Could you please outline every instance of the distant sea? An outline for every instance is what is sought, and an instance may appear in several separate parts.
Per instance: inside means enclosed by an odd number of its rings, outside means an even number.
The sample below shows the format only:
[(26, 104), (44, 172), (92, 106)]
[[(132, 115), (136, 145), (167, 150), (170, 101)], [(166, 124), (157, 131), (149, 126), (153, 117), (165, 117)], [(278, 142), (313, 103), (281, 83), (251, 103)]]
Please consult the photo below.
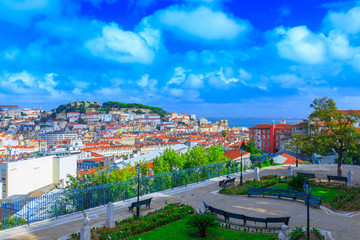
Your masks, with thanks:
[[(225, 118), (227, 117), (221, 118), (216, 118), (208, 117), (210, 118), (205, 118), (212, 122), (217, 121), (221, 120), (219, 119), (224, 119), (228, 120), (228, 123), (229, 127), (251, 127), (255, 126), (259, 124), (271, 124), (274, 120), (275, 124), (279, 124), (282, 119), (280, 118)], [(285, 120), (287, 124), (296, 124), (302, 121), (302, 119), (297, 119), (293, 118), (295, 119), (283, 119)]]

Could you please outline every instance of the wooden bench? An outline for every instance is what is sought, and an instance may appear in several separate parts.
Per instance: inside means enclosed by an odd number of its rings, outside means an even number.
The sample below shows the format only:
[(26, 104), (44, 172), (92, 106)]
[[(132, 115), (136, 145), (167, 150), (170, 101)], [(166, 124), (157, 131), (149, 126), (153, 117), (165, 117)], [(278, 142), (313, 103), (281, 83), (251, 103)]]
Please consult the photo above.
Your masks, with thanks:
[(344, 184), (347, 184), (347, 177), (337, 176), (335, 176), (327, 175), (328, 181), (330, 184), (330, 180), (342, 181), (346, 183)]
[(224, 187), (228, 184), (230, 185), (234, 185), (234, 184), (236, 177), (232, 178), (231, 178), (227, 180), (226, 180), (219, 186)]
[(247, 221), (257, 222), (261, 222), (265, 223), (265, 228), (269, 227), (268, 226), (268, 223), (283, 223), (287, 225), (289, 224), (289, 221), (290, 217), (278, 217), (262, 218), (246, 216), (242, 214), (238, 214), (229, 212), (219, 209), (213, 207), (203, 202), (205, 209), (209, 211), (213, 214), (216, 215), (218, 214), (224, 216), (225, 223), (226, 222), (231, 218), (243, 220), (243, 224), (246, 225)]
[[(264, 187), (255, 187), (253, 188), (247, 188), (248, 196), (249, 197), (253, 195), (261, 195), (265, 198), (265, 195), (272, 196), (276, 196), (280, 199), (281, 198), (288, 198), (293, 199), (293, 201), (297, 200), (298, 199), (302, 200), (307, 201), (307, 195), (304, 193), (293, 190), (287, 189), (266, 188)], [(310, 195), (309, 200), (310, 204), (318, 208), (321, 204), (321, 197), (319, 197), (314, 195)]]
[(297, 175), (300, 173), (301, 173), (305, 176), (309, 178), (316, 178), (315, 174), (311, 173), (298, 172), (297, 171)]
[(130, 211), (133, 212), (133, 209), (137, 207), (138, 206), (140, 207), (142, 205), (146, 205), (144, 206), (150, 208), (151, 199), (153, 198), (147, 198), (149, 199), (140, 200), (139, 202), (135, 201), (137, 202), (132, 202), (130, 206), (128, 207), (129, 209), (129, 213)]

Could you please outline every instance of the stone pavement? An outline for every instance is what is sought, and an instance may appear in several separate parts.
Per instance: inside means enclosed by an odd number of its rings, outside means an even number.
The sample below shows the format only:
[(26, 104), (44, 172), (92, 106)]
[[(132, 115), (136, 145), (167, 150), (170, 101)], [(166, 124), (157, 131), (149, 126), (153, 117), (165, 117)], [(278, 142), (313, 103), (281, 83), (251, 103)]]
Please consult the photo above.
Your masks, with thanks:
[[(306, 226), (306, 208), (305, 203), (288, 200), (280, 200), (273, 198), (254, 197), (250, 198), (246, 196), (234, 196), (222, 195), (218, 193), (218, 181), (225, 177), (220, 177), (197, 183), (191, 184), (186, 187), (181, 187), (147, 195), (143, 198), (153, 197), (151, 205), (152, 210), (164, 206), (166, 202), (180, 202), (191, 205), (196, 208), (203, 208), (202, 201), (206, 201), (208, 204), (221, 209), (256, 217), (263, 217), (290, 216), (289, 227), (302, 226)], [(47, 220), (26, 226), (22, 226), (0, 232), (0, 239), (66, 239), (66, 236), (75, 232), (79, 232), (82, 224), (82, 212), (60, 217), (56, 219)], [(324, 208), (320, 209), (310, 208), (310, 221), (311, 227), (330, 231), (333, 239), (349, 240), (360, 239), (360, 212), (354, 212), (351, 216), (347, 213), (334, 213)], [(105, 225), (106, 217), (106, 207), (102, 206), (95, 208), (86, 210), (89, 214), (90, 222), (91, 227), (101, 227)], [(300, 165), (301, 170), (305, 172), (313, 172), (321, 178), (326, 179), (326, 175), (336, 175), (336, 166), (326, 166)], [(117, 221), (131, 216), (127, 208), (135, 199), (130, 199), (124, 202), (118, 202), (114, 203), (115, 211), (115, 220)], [(260, 176), (264, 175), (275, 174), (285, 176), (287, 175), (287, 166), (277, 166), (260, 170)], [(354, 173), (354, 183), (360, 183), (360, 167), (352, 167), (351, 169)], [(253, 178), (253, 171), (249, 171), (244, 174), (244, 179), (249, 179)], [(344, 167), (343, 175), (346, 175), (349, 167)], [(269, 227), (279, 227), (279, 224), (270, 224)], [(263, 223), (257, 223), (257, 227), (264, 227)], [(143, 209), (142, 214), (146, 214), (149, 210)], [(299, 170), (294, 169), (293, 173)]]

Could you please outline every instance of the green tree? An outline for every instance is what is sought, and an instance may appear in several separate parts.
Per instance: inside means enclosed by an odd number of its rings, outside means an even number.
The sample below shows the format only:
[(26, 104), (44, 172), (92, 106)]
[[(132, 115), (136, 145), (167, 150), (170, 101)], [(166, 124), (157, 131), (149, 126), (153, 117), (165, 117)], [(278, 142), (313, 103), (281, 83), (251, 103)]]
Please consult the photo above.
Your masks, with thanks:
[(243, 140), (240, 148), (244, 150), (245, 150), (246, 145), (244, 141), (245, 140)]
[(222, 136), (225, 138), (227, 135), (227, 131), (225, 130), (222, 131)]
[(213, 164), (213, 163), (229, 161), (229, 158), (224, 155), (224, 150), (222, 146), (221, 145), (217, 145), (215, 146), (211, 146), (207, 151), (207, 155), (208, 159), (207, 164)]
[(332, 150), (336, 151), (338, 155), (338, 164), (337, 175), (342, 177), (342, 166), (344, 155), (347, 152), (356, 151), (360, 146), (359, 139), (360, 141), (360, 134), (354, 125), (354, 123), (358, 122), (360, 118), (359, 114), (353, 111), (339, 111), (334, 100), (330, 98), (324, 97), (322, 98), (316, 98), (310, 106), (314, 111), (309, 116), (308, 122), (309, 121), (307, 134), (300, 136), (294, 137), (293, 142), (297, 142), (298, 146), (303, 154), (304, 153), (310, 155), (310, 154), (319, 152), (323, 154)]
[(248, 142), (244, 149), (246, 152), (250, 152), (251, 156), (253, 156), (261, 154), (261, 150), (256, 148), (254, 145), (254, 141), (249, 141), (251, 142)]

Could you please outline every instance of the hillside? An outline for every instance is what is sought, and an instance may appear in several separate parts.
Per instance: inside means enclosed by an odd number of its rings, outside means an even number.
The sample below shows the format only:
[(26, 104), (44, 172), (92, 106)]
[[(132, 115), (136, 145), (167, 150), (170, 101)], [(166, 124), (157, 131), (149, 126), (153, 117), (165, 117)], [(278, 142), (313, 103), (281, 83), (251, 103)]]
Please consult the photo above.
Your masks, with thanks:
[(106, 102), (101, 105), (100, 102), (78, 101), (76, 102), (71, 102), (67, 104), (63, 104), (56, 108), (52, 110), (55, 113), (60, 113), (64, 112), (66, 113), (71, 112), (75, 112), (84, 113), (87, 111), (95, 110), (98, 111), (108, 112), (112, 110), (121, 110), (126, 112), (143, 113), (154, 113), (159, 114), (162, 118), (170, 113), (161, 108), (142, 104), (138, 103), (130, 103), (114, 102), (112, 101)]

